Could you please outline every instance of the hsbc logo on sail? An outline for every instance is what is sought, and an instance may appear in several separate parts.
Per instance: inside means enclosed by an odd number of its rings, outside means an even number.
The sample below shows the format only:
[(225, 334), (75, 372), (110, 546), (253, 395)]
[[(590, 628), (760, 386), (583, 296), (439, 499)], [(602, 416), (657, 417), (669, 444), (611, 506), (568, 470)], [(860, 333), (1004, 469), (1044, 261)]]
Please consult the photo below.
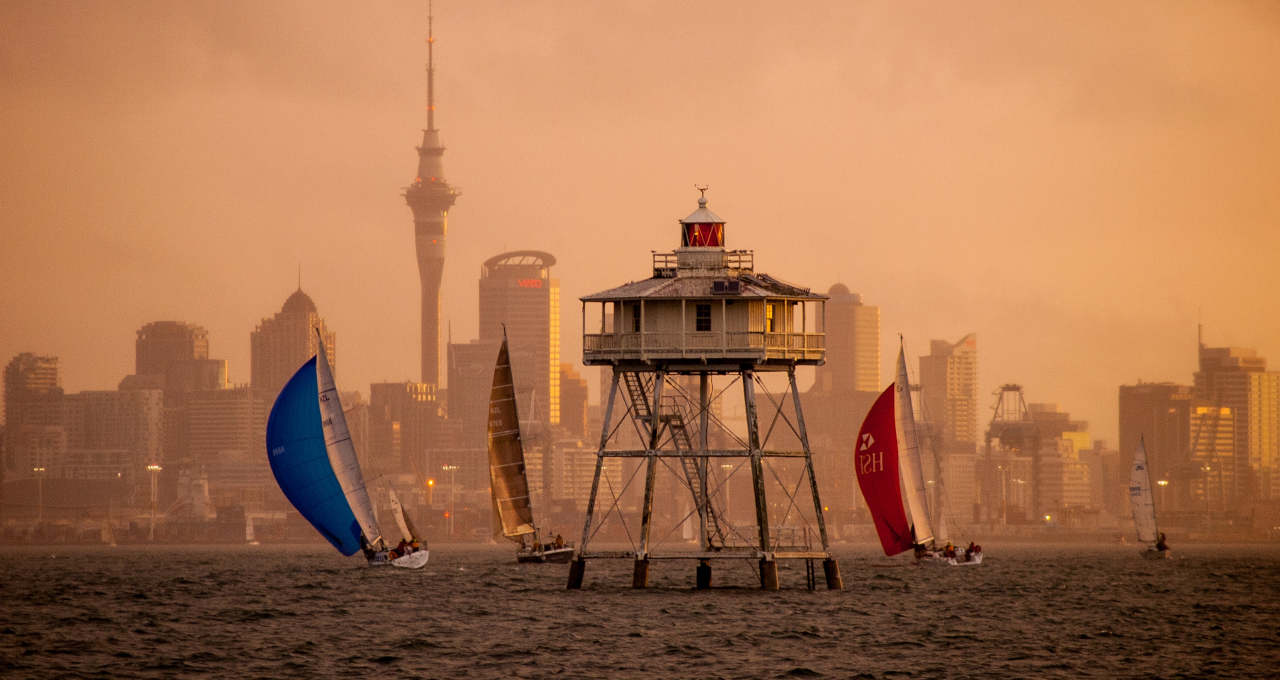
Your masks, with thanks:
[(861, 437), (859, 448), (858, 458), (859, 474), (864, 475), (885, 471), (883, 451), (872, 451), (868, 450), (876, 443), (874, 437), (869, 433), (864, 433)]

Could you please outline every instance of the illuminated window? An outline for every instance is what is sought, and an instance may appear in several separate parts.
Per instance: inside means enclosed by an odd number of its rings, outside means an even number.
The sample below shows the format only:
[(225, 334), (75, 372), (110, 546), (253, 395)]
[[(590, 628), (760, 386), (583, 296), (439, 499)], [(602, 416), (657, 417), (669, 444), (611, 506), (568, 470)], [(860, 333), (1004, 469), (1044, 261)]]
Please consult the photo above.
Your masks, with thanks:
[(775, 303), (766, 303), (766, 332), (772, 333), (775, 332)]
[(695, 307), (695, 330), (699, 332), (711, 331), (711, 304), (697, 304)]

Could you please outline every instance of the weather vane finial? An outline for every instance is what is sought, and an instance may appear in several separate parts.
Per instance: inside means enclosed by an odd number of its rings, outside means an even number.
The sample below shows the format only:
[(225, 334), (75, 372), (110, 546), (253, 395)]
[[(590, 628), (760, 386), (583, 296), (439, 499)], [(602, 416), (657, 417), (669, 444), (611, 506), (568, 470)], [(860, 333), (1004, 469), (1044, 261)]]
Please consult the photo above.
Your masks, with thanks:
[(701, 185), (695, 184), (695, 189), (699, 190), (701, 194), (698, 202), (700, 207), (705, 208), (707, 202), (705, 196), (705, 192), (709, 189), (709, 185)]

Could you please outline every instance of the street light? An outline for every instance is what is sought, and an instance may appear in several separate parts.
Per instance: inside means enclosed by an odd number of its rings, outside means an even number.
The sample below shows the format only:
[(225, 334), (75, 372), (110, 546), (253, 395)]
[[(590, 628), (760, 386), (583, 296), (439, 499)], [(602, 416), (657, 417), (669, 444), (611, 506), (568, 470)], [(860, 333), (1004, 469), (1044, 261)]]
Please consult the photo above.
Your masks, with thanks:
[(1206, 516), (1206, 529), (1211, 528), (1211, 513), (1209, 487), (1209, 474), (1212, 469), (1208, 462), (1201, 465), (1200, 470), (1204, 473), (1203, 478), (1203, 492), (1205, 500)]
[(435, 478), (430, 478), (426, 481), (426, 485), (428, 490), (428, 499), (427, 503), (428, 507), (434, 507), (434, 494)]
[(450, 503), (449, 518), (448, 535), (452, 538), (454, 534), (455, 500), (456, 479), (455, 474), (459, 466), (451, 464), (444, 464), (441, 469), (450, 473)]
[(37, 527), (43, 522), (43, 480), (46, 467), (42, 466), (36, 466), (31, 469), (36, 476), (38, 481), (38, 504)]
[(150, 474), (150, 490), (151, 516), (148, 541), (154, 541), (154, 537), (157, 512), (157, 507), (158, 473), (163, 469), (161, 465), (154, 463), (146, 465), (146, 469)]
[(1160, 487), (1160, 502), (1161, 510), (1164, 511), (1166, 506), (1165, 500), (1165, 488), (1170, 484), (1169, 480), (1161, 479), (1155, 483)]

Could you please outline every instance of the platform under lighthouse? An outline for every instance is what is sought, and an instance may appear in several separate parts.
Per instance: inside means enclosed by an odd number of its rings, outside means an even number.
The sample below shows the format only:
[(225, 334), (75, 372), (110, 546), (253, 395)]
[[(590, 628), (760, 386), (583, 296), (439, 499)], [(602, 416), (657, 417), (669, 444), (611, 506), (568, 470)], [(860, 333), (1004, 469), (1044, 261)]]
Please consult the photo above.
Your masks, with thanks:
[[(633, 587), (647, 587), (652, 561), (694, 560), (697, 588), (711, 587), (712, 564), (724, 559), (750, 560), (766, 590), (779, 588), (779, 561), (798, 560), (810, 588), (816, 583), (816, 563), (821, 560), (827, 588), (841, 588), (838, 566), (831, 556), (796, 379), (796, 367), (822, 364), (825, 356), (825, 296), (755, 271), (753, 251), (725, 249), (725, 222), (710, 210), (703, 192), (697, 210), (679, 222), (680, 246), (672, 252), (652, 252), (652, 276), (582, 298), (584, 364), (609, 367), (612, 375), (604, 403), (603, 422), (583, 531), (569, 574), (568, 588), (580, 588), (588, 560), (606, 558), (634, 559)], [(725, 409), (741, 413), (742, 421), (724, 417)]]

